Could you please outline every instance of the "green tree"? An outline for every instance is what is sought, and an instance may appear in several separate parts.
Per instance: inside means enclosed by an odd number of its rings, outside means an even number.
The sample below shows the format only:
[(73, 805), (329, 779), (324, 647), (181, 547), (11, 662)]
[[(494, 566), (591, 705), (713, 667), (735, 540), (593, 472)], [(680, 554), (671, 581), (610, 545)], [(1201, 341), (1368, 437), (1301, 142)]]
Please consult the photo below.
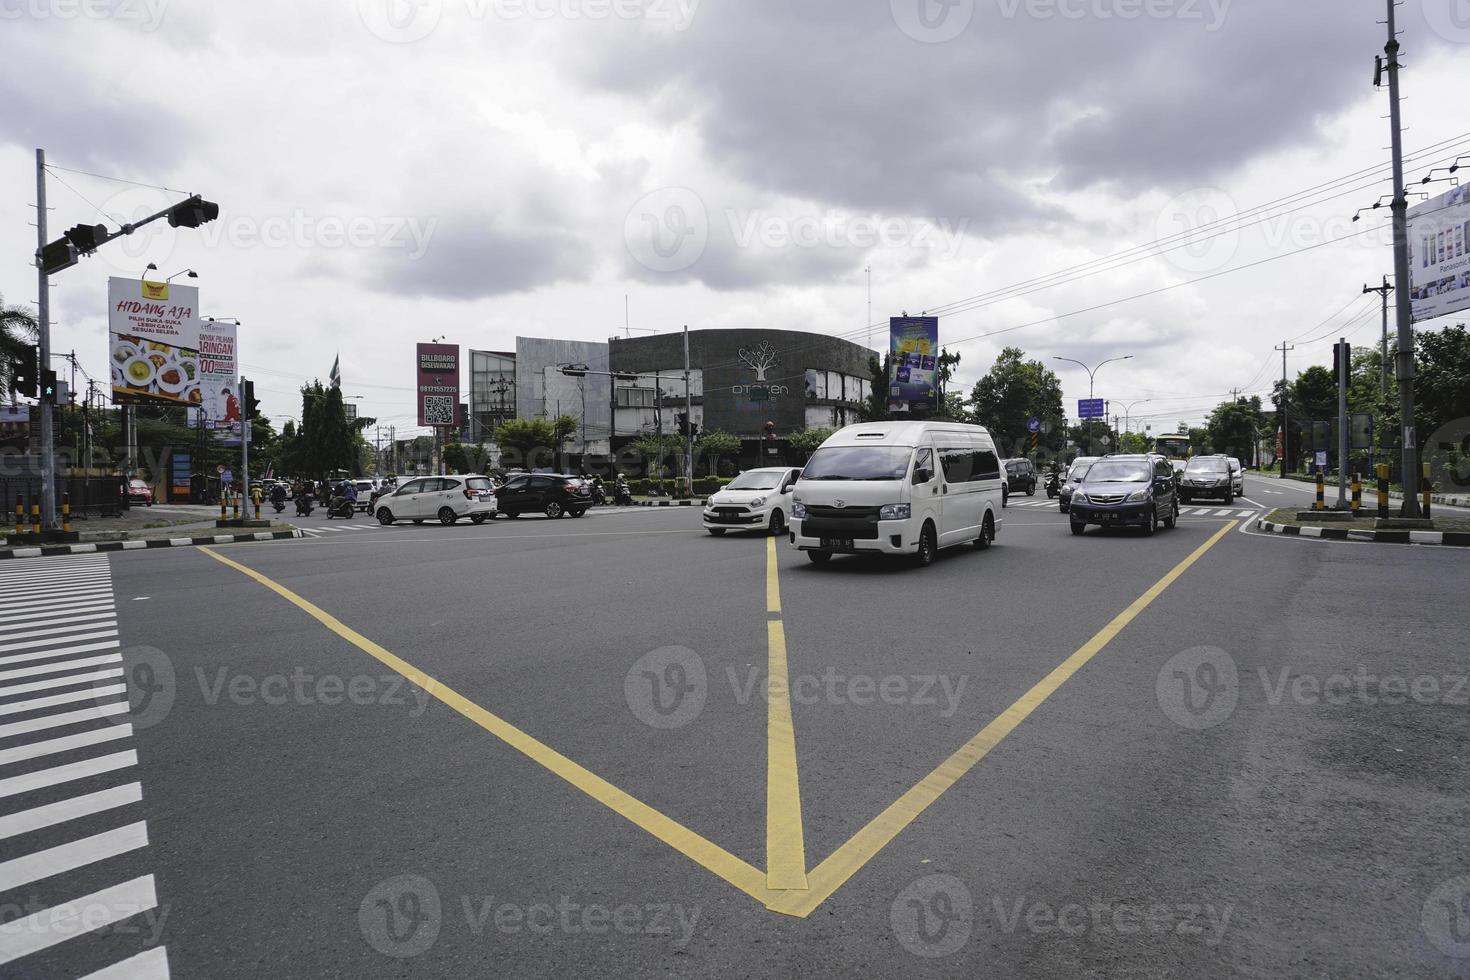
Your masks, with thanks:
[(701, 463), (707, 473), (718, 475), (720, 459), (739, 453), (742, 445), (740, 437), (732, 433), (716, 429), (702, 431), (696, 439), (694, 449), (697, 469)]
[(473, 465), (466, 447), (460, 441), (446, 443), (442, 449), (442, 457), (444, 465), (449, 473), (467, 474), (473, 471)]
[(1122, 435), (1120, 442), (1120, 451), (1124, 453), (1143, 453), (1152, 451), (1152, 439), (1147, 433), (1135, 432), (1127, 432)]
[(826, 439), (832, 435), (833, 429), (822, 427), (802, 429), (792, 434), (789, 439), (789, 444), (791, 448), (804, 456), (808, 456), (818, 448)]
[(877, 356), (869, 357), (869, 394), (859, 409), (859, 419), (864, 422), (884, 421), (889, 418), (888, 404), (891, 357), (886, 353), (880, 362)]
[(1191, 427), (1186, 430), (1189, 436), (1193, 455), (1210, 455), (1217, 451), (1212, 441), (1209, 429), (1204, 427)]
[(31, 346), (36, 343), (39, 327), (36, 315), (27, 307), (8, 306), (0, 295), (0, 387), (13, 397), (13, 361), (33, 357)]
[(1207, 424), (1208, 437), (1213, 451), (1226, 454), (1253, 463), (1256, 441), (1264, 423), (1259, 398), (1223, 402), (1213, 410)]
[(1016, 347), (1006, 347), (1001, 351), (989, 372), (975, 384), (970, 401), (972, 418), (979, 424), (987, 426), (1008, 456), (1020, 447), (1030, 447), (1030, 437), (1026, 424), (1031, 417), (1039, 418), (1043, 426), (1042, 444), (1054, 452), (1062, 448), (1064, 416), (1060, 381), (1057, 375), (1038, 360), (1025, 360), (1025, 351)]
[(1415, 425), (1421, 438), (1417, 444), (1423, 446), (1423, 440), (1451, 421), (1470, 416), (1470, 334), (1462, 323), (1433, 332), (1426, 331), (1416, 335)]

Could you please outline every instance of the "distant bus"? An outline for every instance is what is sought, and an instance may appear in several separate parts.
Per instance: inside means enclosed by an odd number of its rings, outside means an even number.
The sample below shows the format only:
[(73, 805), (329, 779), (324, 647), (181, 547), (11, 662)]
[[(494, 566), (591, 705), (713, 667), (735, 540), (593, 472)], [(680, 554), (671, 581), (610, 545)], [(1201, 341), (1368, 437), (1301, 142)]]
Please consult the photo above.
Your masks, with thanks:
[(1187, 434), (1158, 435), (1154, 440), (1154, 451), (1172, 460), (1185, 460), (1190, 457), (1192, 450), (1190, 438)]

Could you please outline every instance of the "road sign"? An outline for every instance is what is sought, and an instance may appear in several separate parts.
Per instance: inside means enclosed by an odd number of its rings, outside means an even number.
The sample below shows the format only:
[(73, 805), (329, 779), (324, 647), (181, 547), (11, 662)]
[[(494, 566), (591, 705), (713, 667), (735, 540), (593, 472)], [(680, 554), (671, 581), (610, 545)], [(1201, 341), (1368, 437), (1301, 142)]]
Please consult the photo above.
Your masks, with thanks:
[(217, 465), (216, 470), (217, 474), (222, 476), (225, 472), (225, 467), (221, 464), (222, 465)]
[(1354, 413), (1349, 416), (1350, 420), (1350, 448), (1356, 450), (1372, 449), (1373, 445), (1373, 416), (1369, 413)]
[(1033, 417), (1027, 421), (1028, 432), (1036, 433), (1040, 431), (1041, 425), (1039, 418)]
[(1100, 398), (1078, 400), (1078, 415), (1080, 419), (1105, 418), (1105, 400)]
[(233, 482), (233, 475), (232, 471), (228, 469), (223, 469), (220, 475), (223, 482), (228, 483)]
[(1328, 454), (1326, 450), (1319, 450), (1315, 452), (1315, 465), (1320, 470), (1325, 469), (1328, 464)]

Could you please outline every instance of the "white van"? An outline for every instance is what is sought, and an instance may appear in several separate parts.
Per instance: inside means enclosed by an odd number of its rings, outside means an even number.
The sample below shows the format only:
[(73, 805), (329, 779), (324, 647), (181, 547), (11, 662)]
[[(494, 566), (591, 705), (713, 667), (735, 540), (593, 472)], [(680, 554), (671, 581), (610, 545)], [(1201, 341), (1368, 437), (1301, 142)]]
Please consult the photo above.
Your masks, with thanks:
[(986, 549), (1001, 528), (1003, 472), (995, 444), (985, 427), (946, 422), (878, 422), (848, 426), (831, 435), (811, 457), (796, 484), (791, 515), (791, 542), (814, 562), (825, 563), (835, 553), (912, 554), (921, 565), (930, 564), (940, 548), (967, 543)]

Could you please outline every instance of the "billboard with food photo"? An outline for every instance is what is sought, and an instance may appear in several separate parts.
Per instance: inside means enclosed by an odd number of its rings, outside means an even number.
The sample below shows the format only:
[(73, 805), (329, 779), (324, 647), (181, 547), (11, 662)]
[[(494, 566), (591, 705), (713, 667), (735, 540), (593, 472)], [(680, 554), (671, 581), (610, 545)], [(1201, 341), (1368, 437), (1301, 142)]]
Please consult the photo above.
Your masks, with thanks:
[(109, 278), (108, 297), (112, 401), (118, 403), (199, 406), (204, 399), (200, 370), (200, 324), (197, 287), (115, 278)]

